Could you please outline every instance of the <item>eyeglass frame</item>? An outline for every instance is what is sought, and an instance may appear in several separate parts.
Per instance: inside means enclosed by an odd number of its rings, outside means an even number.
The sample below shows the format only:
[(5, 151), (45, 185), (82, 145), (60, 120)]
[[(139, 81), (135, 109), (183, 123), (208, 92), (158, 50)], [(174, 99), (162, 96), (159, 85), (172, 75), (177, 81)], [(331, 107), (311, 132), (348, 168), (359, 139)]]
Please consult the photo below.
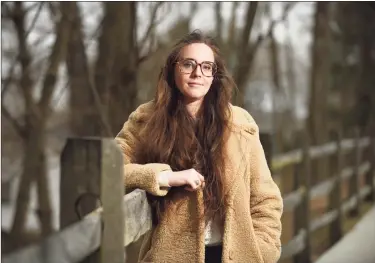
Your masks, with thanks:
[[(214, 77), (218, 70), (217, 64), (213, 62), (209, 61), (203, 61), (200, 63), (198, 63), (195, 59), (189, 58), (184, 58), (186, 59), (182, 59), (174, 63), (179, 64), (181, 63), (179, 62), (190, 60), (190, 61), (194, 61), (196, 64), (194, 68), (191, 73), (186, 73), (182, 72), (180, 65), (179, 68), (180, 72), (184, 74), (190, 74), (194, 72), (197, 68), (199, 64), (201, 72), (205, 77)], [(212, 65), (210, 66), (213, 66), (214, 71), (211, 76), (208, 76), (203, 73), (202, 64), (204, 63), (208, 63)]]

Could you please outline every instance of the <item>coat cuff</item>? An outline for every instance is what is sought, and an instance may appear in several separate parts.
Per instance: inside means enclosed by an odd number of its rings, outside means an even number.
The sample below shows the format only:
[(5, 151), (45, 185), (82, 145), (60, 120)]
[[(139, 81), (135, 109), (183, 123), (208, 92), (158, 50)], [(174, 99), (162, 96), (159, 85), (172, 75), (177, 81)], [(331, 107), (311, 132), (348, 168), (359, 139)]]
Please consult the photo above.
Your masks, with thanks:
[(172, 171), (169, 165), (160, 163), (151, 163), (142, 165), (136, 164), (128, 164), (124, 166), (125, 172), (125, 184), (127, 188), (135, 189), (136, 188), (142, 189), (151, 194), (157, 196), (164, 196), (169, 192), (169, 187), (165, 187), (160, 185), (159, 181), (158, 174), (164, 171)]

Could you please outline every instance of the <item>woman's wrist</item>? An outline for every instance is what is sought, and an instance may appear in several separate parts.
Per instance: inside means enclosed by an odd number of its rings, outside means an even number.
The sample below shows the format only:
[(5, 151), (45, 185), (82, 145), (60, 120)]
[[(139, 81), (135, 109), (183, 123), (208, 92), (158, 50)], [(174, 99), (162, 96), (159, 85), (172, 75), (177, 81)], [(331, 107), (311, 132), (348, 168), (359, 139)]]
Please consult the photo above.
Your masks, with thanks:
[(169, 175), (174, 172), (168, 170), (167, 171), (163, 171), (158, 174), (158, 182), (161, 188), (162, 187), (171, 187), (169, 183)]

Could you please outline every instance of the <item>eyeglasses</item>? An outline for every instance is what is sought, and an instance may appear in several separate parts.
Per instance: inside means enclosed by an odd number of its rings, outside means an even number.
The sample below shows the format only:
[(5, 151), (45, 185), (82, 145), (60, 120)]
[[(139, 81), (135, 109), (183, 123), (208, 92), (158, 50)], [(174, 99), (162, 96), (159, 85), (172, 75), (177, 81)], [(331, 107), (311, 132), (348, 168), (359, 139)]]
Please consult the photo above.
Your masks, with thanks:
[(176, 62), (179, 66), (180, 72), (186, 74), (190, 74), (195, 71), (198, 65), (200, 66), (201, 71), (204, 76), (208, 77), (212, 77), (217, 71), (217, 67), (215, 63), (207, 61), (205, 61), (201, 63), (197, 63), (195, 60), (191, 59), (186, 59)]

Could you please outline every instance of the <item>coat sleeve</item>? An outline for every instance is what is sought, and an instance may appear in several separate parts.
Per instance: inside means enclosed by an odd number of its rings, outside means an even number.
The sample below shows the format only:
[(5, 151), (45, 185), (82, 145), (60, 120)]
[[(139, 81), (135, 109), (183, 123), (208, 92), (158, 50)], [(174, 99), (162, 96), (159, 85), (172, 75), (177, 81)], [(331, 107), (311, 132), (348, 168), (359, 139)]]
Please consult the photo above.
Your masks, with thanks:
[(137, 141), (137, 135), (138, 131), (137, 116), (139, 113), (139, 109), (138, 109), (130, 115), (128, 120), (124, 124), (121, 130), (115, 138), (115, 140), (118, 144), (123, 155), (124, 163), (124, 182), (126, 193), (138, 188), (146, 191), (155, 196), (165, 196), (170, 188), (159, 185), (157, 174), (163, 171), (171, 171), (171, 167), (167, 164), (161, 163), (155, 163), (141, 164), (131, 163), (132, 150)]
[(259, 134), (259, 128), (248, 112), (246, 117), (249, 122), (253, 136), (252, 139), (252, 144), (250, 152), (250, 160), (251, 164), (250, 169), (251, 173), (250, 178), (251, 187), (250, 206), (250, 210), (258, 247), (264, 263), (276, 263), (279, 259), (281, 255), (281, 231), (282, 227), (281, 222), (281, 218), (283, 210), (283, 203), (280, 191), (277, 185), (273, 180), (265, 156), (264, 150), (261, 144)]

